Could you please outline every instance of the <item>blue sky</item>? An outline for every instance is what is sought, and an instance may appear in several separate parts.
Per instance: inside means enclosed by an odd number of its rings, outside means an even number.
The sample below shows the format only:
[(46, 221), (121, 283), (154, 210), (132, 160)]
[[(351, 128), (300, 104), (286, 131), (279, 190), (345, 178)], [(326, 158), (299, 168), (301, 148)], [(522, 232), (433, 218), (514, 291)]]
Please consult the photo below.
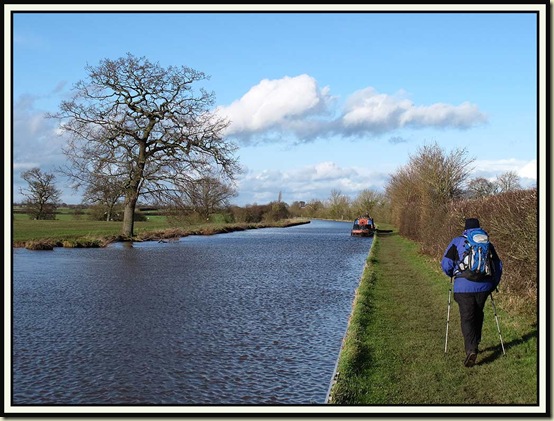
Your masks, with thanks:
[[(207, 13), (183, 12), (160, 13), (152, 9), (146, 12), (55, 12), (47, 9), (29, 14), (23, 4), (12, 16), (12, 141), (13, 195), (17, 202), (22, 171), (37, 166), (48, 172), (65, 161), (54, 121), (44, 119), (45, 112), (55, 112), (76, 82), (86, 78), (85, 65), (98, 65), (104, 58), (117, 59), (129, 53), (165, 65), (187, 66), (211, 76), (202, 86), (216, 93), (216, 111), (232, 120), (227, 135), (239, 144), (237, 155), (246, 172), (237, 179), (238, 196), (232, 202), (239, 205), (273, 202), (280, 194), (287, 204), (298, 200), (327, 199), (333, 189), (354, 198), (363, 188), (382, 191), (390, 175), (406, 164), (422, 145), (436, 143), (447, 152), (466, 147), (468, 157), (474, 159), (472, 176), (495, 177), (509, 170), (517, 171), (524, 186), (535, 185), (537, 176), (538, 137), (537, 128), (537, 15), (524, 9), (514, 12), (484, 13), (476, 4), (471, 11), (451, 13), (430, 13), (422, 10), (387, 13), (372, 11), (332, 11), (265, 13), (213, 11)], [(69, 189), (61, 176), (57, 176), (66, 203), (80, 203), (80, 194)]]

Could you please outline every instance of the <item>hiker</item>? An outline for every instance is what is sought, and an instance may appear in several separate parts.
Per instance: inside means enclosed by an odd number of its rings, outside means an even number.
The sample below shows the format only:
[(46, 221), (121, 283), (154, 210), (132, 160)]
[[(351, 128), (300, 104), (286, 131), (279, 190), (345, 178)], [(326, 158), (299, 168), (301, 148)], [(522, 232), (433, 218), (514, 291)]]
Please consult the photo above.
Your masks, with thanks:
[[(441, 261), (442, 271), (453, 280), (454, 300), (458, 303), (461, 321), (461, 327), (466, 355), (464, 362), (465, 367), (472, 367), (476, 362), (484, 318), (484, 306), (489, 295), (498, 287), (502, 274), (502, 263), (492, 243), (488, 242), (488, 234), (481, 230), (479, 220), (475, 218), (467, 218), (465, 222), (465, 226), (462, 235), (454, 238), (447, 247)], [(480, 236), (486, 239), (485, 244), (488, 244), (489, 267), (484, 274), (477, 276), (466, 266), (463, 260), (468, 240), (472, 234), (484, 234)]]

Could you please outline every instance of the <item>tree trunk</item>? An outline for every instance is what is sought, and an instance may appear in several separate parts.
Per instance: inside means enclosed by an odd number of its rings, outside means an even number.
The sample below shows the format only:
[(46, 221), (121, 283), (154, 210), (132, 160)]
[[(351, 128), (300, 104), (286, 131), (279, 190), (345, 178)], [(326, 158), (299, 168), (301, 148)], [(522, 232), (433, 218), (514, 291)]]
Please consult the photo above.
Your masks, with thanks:
[(123, 220), (122, 235), (127, 238), (132, 239), (134, 232), (134, 218), (135, 208), (138, 198), (138, 192), (132, 192), (127, 194), (124, 204), (124, 215)]
[(134, 217), (135, 209), (140, 193), (140, 189), (143, 178), (144, 169), (146, 160), (145, 155), (145, 150), (146, 146), (145, 142), (141, 142), (138, 162), (130, 183), (126, 190), (124, 204), (124, 213), (122, 233), (124, 237), (132, 239), (134, 232)]

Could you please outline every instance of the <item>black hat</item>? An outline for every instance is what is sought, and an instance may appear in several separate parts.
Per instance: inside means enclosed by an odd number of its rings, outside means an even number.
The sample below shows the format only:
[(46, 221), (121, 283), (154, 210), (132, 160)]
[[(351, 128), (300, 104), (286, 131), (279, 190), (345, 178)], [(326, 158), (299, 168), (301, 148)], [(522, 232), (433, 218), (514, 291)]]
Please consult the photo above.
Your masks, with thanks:
[(479, 228), (480, 226), (479, 220), (476, 218), (469, 218), (465, 220), (465, 230), (475, 228)]

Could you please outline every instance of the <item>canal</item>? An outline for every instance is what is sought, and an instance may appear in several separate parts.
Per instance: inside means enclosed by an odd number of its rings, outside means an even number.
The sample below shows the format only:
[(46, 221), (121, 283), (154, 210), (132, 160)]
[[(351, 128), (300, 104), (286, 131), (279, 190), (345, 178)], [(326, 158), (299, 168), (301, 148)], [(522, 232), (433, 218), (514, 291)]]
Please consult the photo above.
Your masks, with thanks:
[(189, 236), (173, 242), (116, 243), (101, 249), (73, 249), (57, 248), (52, 251), (33, 251), (14, 248), (12, 275), (12, 404), (17, 405), (302, 405), (324, 404), (347, 325), (355, 292), (373, 239), (350, 236), (351, 223), (315, 220), (308, 224), (285, 228), (268, 228), (208, 236)]

